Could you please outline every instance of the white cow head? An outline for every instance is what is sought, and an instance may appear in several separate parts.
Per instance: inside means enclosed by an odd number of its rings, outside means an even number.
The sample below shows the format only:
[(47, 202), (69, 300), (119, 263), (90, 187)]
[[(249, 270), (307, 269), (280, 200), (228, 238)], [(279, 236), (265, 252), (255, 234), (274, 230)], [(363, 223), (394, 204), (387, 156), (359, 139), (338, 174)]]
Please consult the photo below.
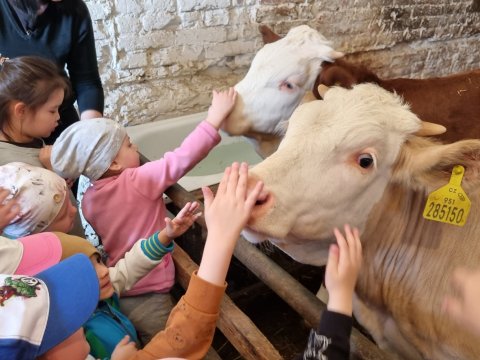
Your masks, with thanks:
[[(320, 265), (324, 262), (329, 244), (334, 226), (340, 227), (347, 223), (363, 229), (372, 208), (382, 196), (387, 185), (391, 180), (403, 146), (413, 133), (420, 132), (428, 126), (418, 119), (402, 101), (400, 97), (372, 84), (356, 85), (352, 90), (334, 88), (327, 92), (324, 101), (319, 100), (301, 105), (293, 114), (286, 134), (277, 151), (251, 170), (251, 181), (262, 179), (269, 194), (266, 200), (256, 206), (244, 234), (252, 243), (268, 239), (295, 259), (301, 262)], [(428, 154), (419, 157), (416, 166), (421, 166)], [(399, 172), (396, 176), (409, 178), (404, 174)]]
[(332, 61), (344, 54), (335, 51), (330, 47), (330, 43), (317, 31), (305, 25), (302, 25), (291, 29), (285, 37), (273, 43), (267, 44), (257, 53), (245, 78), (234, 87), (238, 93), (236, 104), (232, 112), (223, 125), (223, 129), (231, 135), (245, 135), (256, 139), (256, 134), (283, 135), (286, 127), (285, 124), (307, 91), (312, 89), (315, 80), (319, 72), (321, 63), (325, 61)]

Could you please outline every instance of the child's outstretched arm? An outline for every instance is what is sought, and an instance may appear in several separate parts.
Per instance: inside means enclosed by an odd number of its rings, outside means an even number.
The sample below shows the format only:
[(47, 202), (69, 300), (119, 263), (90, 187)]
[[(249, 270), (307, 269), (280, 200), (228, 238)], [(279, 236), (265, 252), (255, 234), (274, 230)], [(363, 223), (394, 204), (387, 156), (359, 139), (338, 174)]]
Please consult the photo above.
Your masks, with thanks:
[(15, 199), (10, 200), (6, 200), (10, 193), (7, 189), (0, 188), (0, 234), (7, 225), (9, 225), (12, 220), (18, 215), (20, 211), (20, 207)]
[(248, 166), (245, 162), (240, 165), (238, 163), (234, 163), (231, 168), (227, 168), (221, 181), (215, 199), (209, 188), (202, 188), (205, 201), (205, 216), (208, 232), (207, 238), (200, 267), (198, 271), (198, 276), (203, 279), (212, 283), (220, 285), (223, 284), (237, 240), (249, 217), (252, 209), (263, 187), (262, 183), (258, 182), (255, 187), (248, 195), (247, 191)]
[(208, 113), (206, 120), (209, 123), (218, 130), (220, 126), (230, 113), (234, 107), (237, 93), (235, 89), (231, 87), (227, 90), (218, 92), (214, 90), (212, 91), (213, 97), (211, 105), (209, 108)]
[(219, 92), (213, 91), (213, 96), (212, 103), (208, 112), (207, 118), (203, 121), (183, 140), (181, 145), (172, 151), (166, 152), (162, 158), (154, 161), (148, 162), (139, 167), (134, 170), (135, 176), (131, 176), (129, 182), (129, 187), (133, 187), (147, 198), (154, 199), (160, 199), (162, 195), (167, 188), (175, 183), (203, 159), (207, 156), (214, 146), (221, 142), (221, 138), (218, 132), (221, 124), (232, 110), (234, 106), (236, 97), (236, 92), (232, 87), (228, 90)]
[(155, 359), (169, 357), (176, 357), (190, 359), (203, 358), (210, 347), (219, 313), (220, 305), (226, 287), (225, 279), (229, 264), (238, 238), (250, 215), (252, 209), (262, 189), (263, 185), (260, 181), (249, 194), (247, 190), (248, 166), (244, 163), (240, 165), (235, 163), (231, 167), (226, 169), (219, 186), (215, 198), (209, 188), (203, 188), (205, 200), (205, 216), (208, 232), (207, 238), (199, 270), (193, 273), (186, 293), (172, 311), (167, 322), (167, 328), (156, 335), (144, 349), (137, 352), (134, 359)]
[(480, 337), (480, 269), (473, 270), (464, 268), (459, 268), (454, 271), (450, 281), (452, 289), (452, 294), (445, 296), (443, 303), (443, 310), (456, 321), (467, 328)]
[(349, 225), (344, 226), (345, 236), (335, 227), (334, 232), (338, 244), (332, 244), (329, 251), (325, 277), (325, 285), (329, 294), (329, 298), (327, 306), (328, 310), (340, 313), (348, 316), (352, 316), (352, 302), (354, 289), (362, 261), (362, 249), (358, 229), (351, 229)]
[(114, 266), (109, 268), (109, 273), (112, 284), (116, 292), (119, 294), (132, 288), (135, 284), (155, 267), (159, 264), (163, 257), (174, 249), (173, 239), (183, 234), (195, 221), (202, 214), (197, 212), (199, 205), (197, 202), (188, 202), (181, 210), (174, 219), (166, 219), (166, 226), (163, 230), (152, 235), (148, 238), (139, 240)]
[(324, 356), (330, 359), (348, 359), (350, 351), (349, 339), (352, 327), (352, 305), (354, 288), (362, 262), (362, 249), (358, 229), (351, 229), (349, 225), (344, 225), (345, 236), (335, 227), (334, 232), (337, 243), (330, 246), (325, 276), (325, 284), (329, 294), (327, 309), (323, 314), (317, 330), (311, 330), (307, 347), (302, 355), (302, 359), (320, 359)]

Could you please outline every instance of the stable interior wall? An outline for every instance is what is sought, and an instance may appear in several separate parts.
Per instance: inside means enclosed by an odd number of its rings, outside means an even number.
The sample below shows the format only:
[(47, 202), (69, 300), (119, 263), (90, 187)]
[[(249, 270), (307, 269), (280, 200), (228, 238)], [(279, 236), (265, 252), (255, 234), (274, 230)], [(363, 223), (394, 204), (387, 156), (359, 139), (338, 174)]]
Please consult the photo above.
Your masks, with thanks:
[(259, 24), (267, 25), (283, 36), (291, 27), (306, 24), (318, 30), (340, 51), (350, 54), (350, 58), (368, 65), (382, 77), (429, 77), (446, 75), (480, 67), (480, 0), (443, 1), (439, 0), (338, 0), (334, 1), (294, 0), (85, 0), (93, 19), (99, 65), (106, 98), (105, 114), (126, 125), (138, 124), (206, 110), (211, 101), (211, 90), (232, 86), (244, 76), (257, 50), (263, 45), (258, 29)]

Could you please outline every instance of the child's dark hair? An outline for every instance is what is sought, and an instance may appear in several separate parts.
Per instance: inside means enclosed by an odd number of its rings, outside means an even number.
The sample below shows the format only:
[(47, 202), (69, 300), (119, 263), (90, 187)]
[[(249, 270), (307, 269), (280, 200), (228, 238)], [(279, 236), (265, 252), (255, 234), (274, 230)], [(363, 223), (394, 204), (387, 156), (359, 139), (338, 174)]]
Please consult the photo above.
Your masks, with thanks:
[(0, 66), (0, 131), (8, 138), (4, 131), (11, 115), (9, 112), (9, 106), (12, 101), (19, 101), (25, 104), (27, 108), (34, 111), (39, 107), (47, 102), (51, 94), (58, 89), (63, 89), (66, 97), (70, 95), (70, 88), (69, 81), (55, 63), (43, 58), (35, 56), (25, 56), (16, 58), (4, 60)]

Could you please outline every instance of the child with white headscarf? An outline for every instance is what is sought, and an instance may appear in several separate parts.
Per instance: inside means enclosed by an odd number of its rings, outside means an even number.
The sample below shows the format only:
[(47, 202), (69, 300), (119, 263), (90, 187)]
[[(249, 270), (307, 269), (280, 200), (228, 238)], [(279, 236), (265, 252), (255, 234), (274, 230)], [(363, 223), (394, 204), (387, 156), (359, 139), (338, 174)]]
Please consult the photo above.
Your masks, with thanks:
[(71, 202), (66, 181), (50, 170), (19, 162), (13, 162), (0, 167), (0, 187), (9, 192), (4, 201), (5, 202), (15, 199), (19, 208), (18, 213), (3, 230), (4, 235), (14, 239), (32, 234), (50, 231), (59, 231), (67, 233), (72, 229), (76, 213), (76, 209)]
[[(207, 155), (212, 148), (221, 141), (218, 131), (221, 124), (234, 107), (236, 94), (234, 88), (221, 92), (213, 92), (213, 99), (206, 120), (199, 124), (177, 149), (166, 153), (163, 158), (140, 166), (140, 158), (136, 146), (131, 143), (124, 128), (114, 121), (102, 118), (79, 122), (72, 125), (63, 132), (53, 145), (51, 160), (53, 170), (63, 177), (76, 178), (81, 174), (88, 177), (93, 183), (85, 193), (82, 202), (83, 214), (99, 236), (108, 255), (108, 266), (113, 266), (130, 249), (137, 239), (147, 237), (155, 231), (165, 227), (166, 209), (163, 199), (163, 193), (170, 186), (174, 184)], [(175, 269), (171, 257), (168, 253), (161, 263), (146, 276), (120, 300), (121, 309), (130, 319), (140, 333), (142, 340), (147, 341), (163, 327), (173, 305), (169, 292), (175, 281)]]

